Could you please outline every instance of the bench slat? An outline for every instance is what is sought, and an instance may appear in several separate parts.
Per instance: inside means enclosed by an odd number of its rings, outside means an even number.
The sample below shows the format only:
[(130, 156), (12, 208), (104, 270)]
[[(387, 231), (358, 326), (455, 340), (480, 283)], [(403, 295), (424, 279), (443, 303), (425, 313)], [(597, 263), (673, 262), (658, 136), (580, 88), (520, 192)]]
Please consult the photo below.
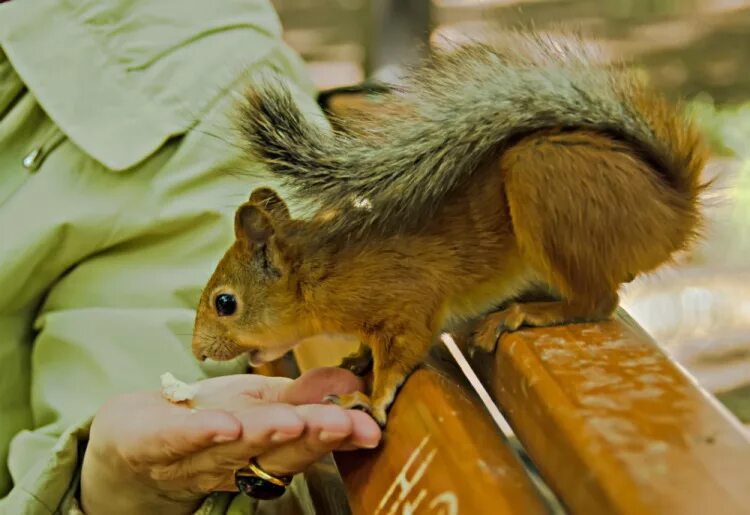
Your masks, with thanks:
[[(436, 514), (538, 514), (545, 513), (545, 505), (536, 491), (520, 462), (505, 442), (504, 438), (471, 388), (445, 355), (437, 350), (426, 366), (413, 373), (400, 392), (391, 411), (384, 441), (377, 450), (336, 453), (335, 458), (346, 488), (353, 515)], [(339, 359), (331, 356), (330, 347), (315, 345), (328, 351), (322, 356), (310, 346), (302, 346), (295, 353), (301, 369), (330, 364)]]
[(579, 324), (549, 328), (523, 330), (503, 336), (493, 357), (480, 352), (475, 354), (472, 365), (501, 408), (548, 483), (573, 513), (664, 514), (748, 513), (750, 502), (750, 440), (744, 428), (646, 335), (623, 311), (614, 321), (597, 324)]

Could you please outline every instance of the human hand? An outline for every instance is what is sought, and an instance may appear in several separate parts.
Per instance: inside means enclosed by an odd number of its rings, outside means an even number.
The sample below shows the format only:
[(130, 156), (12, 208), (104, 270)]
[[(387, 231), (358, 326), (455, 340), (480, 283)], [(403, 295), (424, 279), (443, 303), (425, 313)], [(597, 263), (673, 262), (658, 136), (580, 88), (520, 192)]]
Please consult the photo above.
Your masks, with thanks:
[(192, 405), (195, 410), (168, 402), (157, 392), (143, 392), (118, 396), (106, 403), (95, 417), (83, 465), (81, 493), (83, 508), (87, 514), (106, 513), (191, 513), (206, 494), (215, 491), (235, 491), (234, 472), (254, 457), (262, 468), (272, 474), (279, 475), (300, 472), (332, 450), (377, 446), (381, 431), (366, 413), (317, 403), (328, 393), (347, 393), (362, 388), (361, 380), (343, 369), (328, 368), (310, 371), (295, 381), (256, 375), (239, 375), (214, 378), (201, 381)]

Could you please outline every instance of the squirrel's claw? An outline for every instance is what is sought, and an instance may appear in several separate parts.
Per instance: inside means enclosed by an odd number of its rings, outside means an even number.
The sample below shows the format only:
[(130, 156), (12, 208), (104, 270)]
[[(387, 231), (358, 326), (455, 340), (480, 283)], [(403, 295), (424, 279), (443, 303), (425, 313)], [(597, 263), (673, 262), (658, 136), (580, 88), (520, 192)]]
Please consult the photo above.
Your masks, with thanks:
[(361, 392), (351, 392), (353, 393), (339, 395), (335, 394), (330, 394), (323, 398), (324, 402), (335, 404), (345, 409), (354, 409), (361, 410), (369, 414), (377, 422), (381, 429), (385, 427), (386, 423), (386, 415), (385, 410), (374, 408), (369, 397)]

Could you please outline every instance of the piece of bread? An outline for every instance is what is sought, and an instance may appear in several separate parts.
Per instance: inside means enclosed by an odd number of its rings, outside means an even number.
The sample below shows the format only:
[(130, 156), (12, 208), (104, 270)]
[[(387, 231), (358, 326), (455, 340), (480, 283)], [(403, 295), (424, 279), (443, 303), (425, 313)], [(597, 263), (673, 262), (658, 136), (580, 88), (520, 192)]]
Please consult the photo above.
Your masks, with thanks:
[(179, 380), (172, 375), (169, 371), (161, 375), (161, 392), (163, 397), (173, 403), (180, 403), (180, 402), (192, 400), (197, 392), (198, 386), (197, 384), (189, 384)]

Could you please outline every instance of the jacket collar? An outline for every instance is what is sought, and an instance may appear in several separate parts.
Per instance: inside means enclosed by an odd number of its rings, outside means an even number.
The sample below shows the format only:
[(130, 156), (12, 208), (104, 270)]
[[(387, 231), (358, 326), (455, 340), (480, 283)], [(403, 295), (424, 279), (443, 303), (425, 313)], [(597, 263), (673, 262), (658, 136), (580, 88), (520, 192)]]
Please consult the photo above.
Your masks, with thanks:
[(0, 44), (16, 71), (50, 117), (69, 138), (85, 152), (110, 169), (118, 171), (131, 168), (150, 155), (168, 140), (188, 131), (223, 93), (235, 86), (244, 71), (268, 64), (282, 68), (312, 93), (313, 87), (302, 73), (302, 62), (281, 42), (279, 21), (266, 0), (224, 0), (212, 3), (202, 0), (118, 1), (78, 0), (74, 2), (55, 0), (36, 0), (32, 2), (13, 2), (0, 5)]

